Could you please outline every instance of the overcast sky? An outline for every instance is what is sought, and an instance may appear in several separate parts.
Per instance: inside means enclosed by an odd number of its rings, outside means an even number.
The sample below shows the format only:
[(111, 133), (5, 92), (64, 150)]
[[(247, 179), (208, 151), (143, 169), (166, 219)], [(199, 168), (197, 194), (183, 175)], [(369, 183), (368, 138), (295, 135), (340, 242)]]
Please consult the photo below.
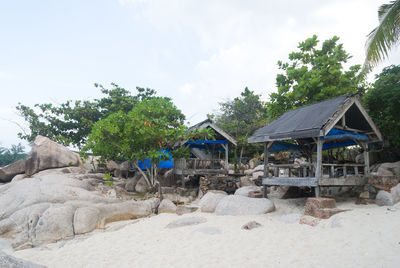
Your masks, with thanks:
[[(61, 103), (69, 99), (92, 99), (102, 96), (92, 84), (101, 83), (107, 87), (112, 81), (132, 91), (136, 86), (155, 88), (160, 95), (172, 97), (174, 102), (185, 114), (190, 123), (196, 123), (218, 108), (218, 103), (236, 97), (247, 86), (267, 99), (269, 93), (276, 90), (275, 81), (278, 60), (286, 60), (289, 53), (296, 49), (299, 42), (317, 33), (321, 41), (337, 35), (346, 50), (353, 56), (349, 64), (362, 64), (365, 55), (364, 46), (367, 34), (378, 24), (377, 11), (379, 6), (389, 1), (365, 0), (246, 1), (188, 0), (92, 0), (38, 1), (0, 0), (0, 144), (7, 147), (20, 141), (17, 137), (18, 127), (8, 120), (24, 123), (14, 110), (19, 101), (27, 106), (39, 103)], [(390, 53), (390, 60), (382, 63), (375, 70), (375, 74), (388, 64), (400, 64), (400, 54), (397, 49)]]

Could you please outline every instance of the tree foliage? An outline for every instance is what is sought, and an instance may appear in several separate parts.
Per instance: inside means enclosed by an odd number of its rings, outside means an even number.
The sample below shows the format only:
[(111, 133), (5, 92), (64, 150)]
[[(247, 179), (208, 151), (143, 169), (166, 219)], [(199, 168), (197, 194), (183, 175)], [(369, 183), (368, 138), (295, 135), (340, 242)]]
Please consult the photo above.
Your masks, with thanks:
[(395, 145), (400, 146), (400, 65), (393, 65), (383, 69), (381, 73), (376, 76), (376, 80), (371, 89), (365, 94), (364, 99), (365, 106), (373, 120), (375, 122), (382, 133), (385, 139), (391, 140)]
[(267, 120), (266, 105), (260, 100), (260, 95), (254, 94), (254, 91), (250, 90), (246, 87), (239, 97), (237, 97), (232, 100), (220, 103), (220, 113), (216, 115), (215, 121), (217, 125), (230, 134), (236, 139), (241, 150), (241, 156), (244, 150), (248, 149), (249, 146), (247, 140), (252, 133), (258, 128), (265, 124)]
[(363, 92), (365, 85), (365, 77), (361, 70), (361, 65), (350, 66), (346, 71), (343, 65), (352, 57), (343, 49), (343, 44), (338, 44), (339, 38), (335, 36), (323, 42), (320, 48), (317, 47), (319, 40), (315, 34), (313, 37), (299, 43), (298, 50), (289, 54), (289, 62), (285, 63), (278, 61), (278, 68), (284, 72), (277, 75), (276, 80), (278, 91), (270, 94), (270, 101), (268, 107), (269, 116), (275, 118), (285, 112), (299, 107), (341, 95), (350, 93)]
[[(157, 172), (156, 166), (161, 160), (165, 160), (167, 156), (164, 152), (165, 149), (173, 150), (176, 144), (180, 141), (186, 140), (202, 134), (209, 135), (205, 132), (188, 133), (184, 125), (184, 116), (181, 112), (172, 102), (169, 98), (158, 97), (154, 97), (150, 99), (144, 99), (135, 104), (132, 110), (127, 113), (119, 111), (110, 115), (94, 124), (92, 131), (89, 136), (84, 150), (87, 151), (91, 150), (94, 155), (99, 155), (106, 160), (129, 160), (136, 164), (139, 159), (144, 163), (144, 159), (150, 159), (153, 164), (151, 167), (147, 167), (147, 175), (143, 174), (150, 186), (154, 185)], [(181, 148), (178, 153), (183, 153)]]
[(33, 108), (20, 103), (16, 108), (28, 124), (30, 133), (18, 133), (19, 137), (28, 141), (33, 141), (37, 135), (45, 136), (62, 144), (67, 146), (72, 144), (80, 149), (85, 142), (94, 124), (98, 121), (110, 115), (119, 111), (126, 113), (134, 107), (136, 103), (142, 100), (154, 97), (156, 93), (153, 89), (136, 87), (137, 95), (131, 95), (130, 91), (120, 87), (117, 84), (111, 83), (112, 89), (106, 89), (101, 85), (95, 84), (106, 97), (90, 101), (86, 100), (68, 101), (59, 105), (55, 105), (50, 103), (44, 104), (35, 104)]
[(13, 163), (19, 160), (24, 159), (28, 156), (27, 155), (24, 151), (24, 147), (20, 144), (16, 145), (12, 145), (10, 149), (2, 147), (0, 147), (0, 167)]
[(379, 25), (373, 30), (369, 33), (368, 38), (366, 44), (366, 58), (364, 66), (370, 68), (387, 57), (389, 52), (392, 48), (398, 44), (400, 37), (400, 0), (391, 1), (387, 4), (381, 5), (378, 10)]

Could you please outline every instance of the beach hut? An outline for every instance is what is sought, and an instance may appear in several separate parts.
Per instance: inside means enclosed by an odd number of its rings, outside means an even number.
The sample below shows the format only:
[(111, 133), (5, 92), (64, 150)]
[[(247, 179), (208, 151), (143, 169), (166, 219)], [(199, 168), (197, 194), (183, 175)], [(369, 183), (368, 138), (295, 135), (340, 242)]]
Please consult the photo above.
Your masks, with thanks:
[[(234, 146), (238, 146), (236, 140), (216, 125), (215, 125), (211, 119), (207, 119), (197, 124), (192, 126), (187, 130), (190, 131), (196, 129), (201, 129), (208, 128), (213, 130), (215, 134), (215, 140), (198, 140), (186, 141), (179, 146), (187, 146), (190, 148), (191, 156), (183, 165), (178, 164), (176, 160), (174, 164), (175, 173), (187, 176), (200, 175), (210, 175), (227, 174), (229, 165), (229, 149)], [(221, 166), (221, 161), (222, 159), (225, 165)]]
[[(262, 181), (264, 188), (264, 196), (266, 196), (266, 188), (273, 185), (282, 186), (313, 187), (317, 198), (320, 193), (319, 188), (323, 186), (356, 186), (363, 185), (369, 173), (369, 160), (368, 147), (371, 142), (382, 141), (382, 135), (363, 107), (358, 95), (346, 95), (305, 106), (286, 112), (269, 124), (259, 129), (248, 139), (248, 143), (264, 143), (264, 177)], [(350, 163), (323, 163), (323, 150), (357, 145), (361, 146), (364, 152), (364, 164)], [(275, 151), (286, 150), (298, 150), (308, 156), (308, 163), (302, 164), (271, 164), (268, 160), (268, 155), (271, 150)], [(281, 176), (281, 169), (288, 171), (286, 176)], [(340, 169), (341, 177), (335, 176)], [(316, 151), (316, 157), (313, 162), (313, 155)]]

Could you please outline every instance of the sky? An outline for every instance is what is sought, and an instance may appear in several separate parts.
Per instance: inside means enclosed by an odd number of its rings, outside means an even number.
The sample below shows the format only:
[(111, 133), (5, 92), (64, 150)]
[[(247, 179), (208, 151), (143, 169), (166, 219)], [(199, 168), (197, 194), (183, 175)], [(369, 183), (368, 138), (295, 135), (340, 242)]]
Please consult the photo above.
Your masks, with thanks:
[[(277, 60), (287, 61), (288, 54), (297, 48), (298, 43), (316, 34), (320, 40), (325, 40), (335, 35), (339, 36), (345, 50), (353, 56), (347, 66), (363, 63), (365, 56), (365, 43), (367, 34), (378, 25), (377, 11), (379, 6), (389, 1), (369, 0), (305, 0), (301, 1), (225, 0), (72, 0), (45, 1), (0, 0), (0, 146), (5, 147), (22, 142), (17, 136), (20, 127), (28, 129), (26, 124), (18, 114), (15, 106), (19, 103), (32, 106), (36, 103), (50, 103), (59, 104), (69, 100), (88, 100), (101, 97), (101, 92), (92, 84), (99, 83), (107, 87), (113, 82), (133, 92), (136, 86), (156, 89), (159, 95), (171, 97), (177, 106), (186, 116), (190, 125), (206, 119), (206, 114), (217, 112), (218, 103), (238, 97), (246, 86), (267, 100), (268, 94), (276, 90), (275, 79), (278, 71)], [(398, 48), (389, 53), (389, 59), (379, 64), (369, 78), (373, 82), (374, 75), (390, 64), (400, 64), (400, 54)]]

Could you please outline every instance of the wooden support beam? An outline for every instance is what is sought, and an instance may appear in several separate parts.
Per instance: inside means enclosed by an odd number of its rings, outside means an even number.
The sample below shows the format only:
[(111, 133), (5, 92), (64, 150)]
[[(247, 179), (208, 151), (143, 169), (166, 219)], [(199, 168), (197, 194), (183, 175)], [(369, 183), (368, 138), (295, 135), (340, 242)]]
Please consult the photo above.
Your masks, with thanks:
[(370, 173), (369, 156), (369, 150), (367, 142), (364, 147), (364, 166), (365, 164), (364, 171), (364, 175), (366, 175)]
[[(316, 169), (316, 173), (315, 171), (317, 181), (319, 181), (322, 177), (322, 152), (323, 140), (319, 137), (318, 136), (317, 143), (317, 156)], [(319, 188), (317, 185), (315, 188), (315, 192), (317, 199), (319, 196)]]
[(229, 168), (229, 161), (228, 163), (229, 159), (229, 144), (227, 144), (224, 146), (225, 152), (225, 167), (224, 167), (227, 171)]
[[(269, 143), (267, 142), (265, 143), (264, 144), (264, 177), (269, 177), (268, 156)], [(263, 198), (267, 198), (267, 186), (265, 185), (263, 185)]]

